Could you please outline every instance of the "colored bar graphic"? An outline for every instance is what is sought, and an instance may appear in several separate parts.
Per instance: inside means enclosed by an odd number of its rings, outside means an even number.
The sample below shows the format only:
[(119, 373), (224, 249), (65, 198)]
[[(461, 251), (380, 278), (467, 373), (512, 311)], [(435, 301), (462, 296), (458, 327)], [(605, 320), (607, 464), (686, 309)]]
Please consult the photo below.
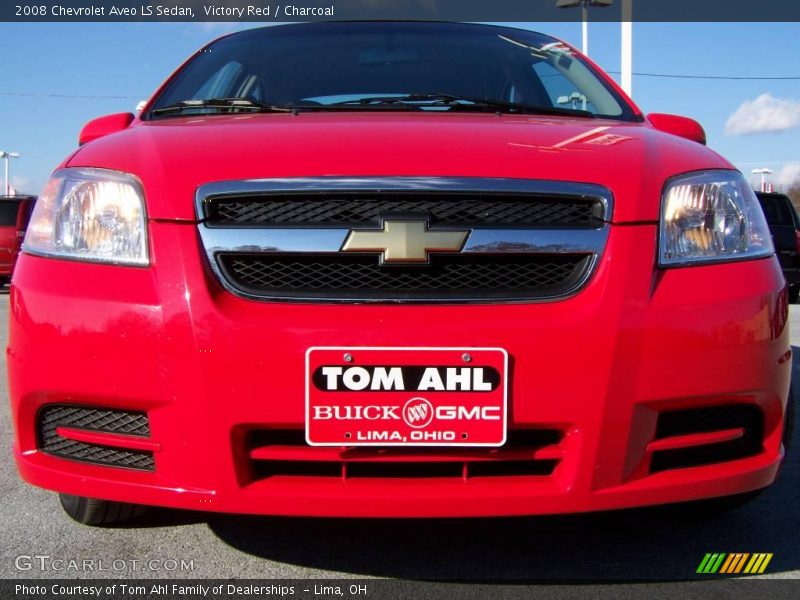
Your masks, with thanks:
[(720, 573), (726, 573), (730, 572), (731, 567), (738, 559), (738, 554), (728, 554), (727, 558), (720, 569)]
[(739, 573), (744, 565), (745, 561), (749, 557), (749, 553), (733, 553), (728, 555), (728, 558), (725, 562), (720, 570), (720, 573), (725, 574), (730, 574)]
[(735, 568), (734, 573), (740, 573), (745, 564), (745, 563), (747, 559), (750, 555), (749, 553), (743, 553)]
[(726, 553), (707, 553), (696, 572), (704, 574), (712, 574), (717, 573), (722, 563), (726, 556)]
[(742, 573), (747, 574), (760, 574), (764, 573), (773, 556), (773, 553), (706, 553), (696, 571), (699, 574), (738, 574)]
[(752, 557), (744, 571), (746, 574), (759, 574), (764, 573), (767, 566), (773, 557), (773, 553), (754, 553)]

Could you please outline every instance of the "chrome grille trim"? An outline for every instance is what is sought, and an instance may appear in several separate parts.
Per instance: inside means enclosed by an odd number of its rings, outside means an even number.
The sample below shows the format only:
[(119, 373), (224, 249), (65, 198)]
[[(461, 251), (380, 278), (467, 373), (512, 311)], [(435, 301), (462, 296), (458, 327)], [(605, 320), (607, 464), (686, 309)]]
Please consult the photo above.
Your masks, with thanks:
[[(211, 228), (200, 225), (199, 232), (209, 260), (221, 253), (302, 253), (307, 254), (339, 252), (350, 230), (344, 229), (229, 228)], [(492, 229), (472, 229), (461, 253), (517, 254), (544, 253), (600, 254), (605, 246), (608, 233), (608, 226), (598, 229), (556, 230), (552, 229), (528, 230)]]
[[(224, 288), (238, 296), (264, 301), (362, 302), (478, 303), (482, 300), (454, 297), (422, 299), (329, 298), (272, 296), (249, 293), (232, 284), (225, 275), (218, 262), (220, 254), (246, 254), (295, 253), (307, 255), (336, 253), (340, 251), (350, 229), (341, 227), (325, 227), (213, 225), (206, 223), (206, 203), (213, 198), (231, 196), (297, 193), (312, 195), (346, 191), (362, 193), (419, 192), (507, 193), (528, 196), (562, 196), (566, 199), (582, 197), (601, 202), (604, 210), (603, 225), (597, 228), (557, 228), (549, 227), (532, 228), (472, 227), (461, 254), (523, 255), (530, 254), (591, 254), (592, 258), (582, 278), (567, 291), (556, 296), (525, 298), (514, 297), (486, 299), (485, 303), (551, 301), (566, 298), (578, 292), (589, 280), (606, 245), (613, 211), (613, 196), (608, 189), (598, 185), (582, 183), (499, 178), (403, 177), (321, 177), (317, 178), (281, 178), (214, 182), (198, 187), (196, 195), (196, 209), (199, 235), (211, 269)], [(464, 227), (437, 227), (437, 230), (460, 229)]]

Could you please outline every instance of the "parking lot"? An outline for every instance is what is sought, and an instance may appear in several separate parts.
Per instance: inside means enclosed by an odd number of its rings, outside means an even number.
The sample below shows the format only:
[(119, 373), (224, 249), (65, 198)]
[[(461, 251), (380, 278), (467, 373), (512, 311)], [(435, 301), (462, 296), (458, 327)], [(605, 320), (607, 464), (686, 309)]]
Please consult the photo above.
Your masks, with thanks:
[[(0, 578), (107, 577), (298, 578), (377, 577), (418, 579), (543, 580), (695, 580), (695, 569), (706, 552), (774, 552), (767, 576), (785, 578), (800, 578), (800, 462), (797, 451), (788, 459), (777, 483), (752, 504), (726, 515), (688, 514), (657, 510), (557, 518), (414, 521), (264, 518), (229, 516), (156, 510), (130, 526), (102, 529), (76, 525), (61, 512), (56, 495), (22, 483), (9, 454), (12, 436), (5, 375), (0, 388), (0, 434), (5, 459), (0, 462), (0, 488), (4, 505), (0, 515)], [(53, 569), (57, 559), (93, 562), (94, 572)], [(8, 296), (3, 294), (0, 298), (0, 346), (7, 345)], [(792, 338), (800, 341), (800, 306), (791, 307)], [(794, 370), (800, 369), (800, 351), (796, 348)], [(47, 560), (23, 558), (47, 555)]]

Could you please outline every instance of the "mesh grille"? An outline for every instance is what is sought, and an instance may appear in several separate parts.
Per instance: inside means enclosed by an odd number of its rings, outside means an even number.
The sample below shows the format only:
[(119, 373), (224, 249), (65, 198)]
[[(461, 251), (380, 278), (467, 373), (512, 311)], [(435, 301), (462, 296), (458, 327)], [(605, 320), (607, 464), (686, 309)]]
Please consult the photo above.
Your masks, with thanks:
[(65, 405), (53, 405), (44, 408), (40, 414), (40, 423), (42, 428), (55, 431), (55, 426), (64, 426), (122, 434), (135, 435), (146, 437), (150, 435), (149, 422), (146, 413), (111, 410), (107, 410)]
[(225, 197), (213, 198), (205, 205), (209, 225), (297, 225), (366, 226), (378, 224), (381, 218), (392, 215), (421, 215), (431, 219), (431, 224), (477, 226), (539, 226), (598, 227), (602, 224), (604, 207), (599, 200), (567, 197), (542, 198), (534, 196), (523, 197), (482, 195), (478, 196), (419, 194), (409, 195), (384, 193), (379, 197), (340, 195), (311, 198), (300, 196)]
[(242, 291), (264, 296), (351, 297), (406, 299), (492, 298), (508, 296), (532, 298), (565, 294), (580, 282), (590, 264), (590, 255), (543, 255), (487, 256), (471, 255), (435, 256), (430, 267), (380, 267), (375, 256), (344, 256), (340, 254), (307, 256), (277, 255), (223, 255), (219, 257), (220, 265), (228, 280)]
[(69, 427), (102, 432), (146, 437), (150, 435), (149, 422), (146, 413), (100, 409), (63, 405), (52, 405), (44, 408), (39, 412), (38, 429), (39, 448), (46, 453), (66, 458), (110, 466), (152, 471), (155, 467), (152, 452), (118, 448), (72, 440), (59, 436), (56, 427)]
[(671, 469), (691, 467), (717, 463), (753, 456), (761, 452), (763, 447), (763, 414), (757, 406), (749, 405), (728, 405), (666, 412), (659, 416), (656, 433), (656, 440), (676, 436), (738, 428), (744, 428), (743, 437), (733, 440), (678, 449), (657, 451), (652, 454), (650, 469), (651, 473)]

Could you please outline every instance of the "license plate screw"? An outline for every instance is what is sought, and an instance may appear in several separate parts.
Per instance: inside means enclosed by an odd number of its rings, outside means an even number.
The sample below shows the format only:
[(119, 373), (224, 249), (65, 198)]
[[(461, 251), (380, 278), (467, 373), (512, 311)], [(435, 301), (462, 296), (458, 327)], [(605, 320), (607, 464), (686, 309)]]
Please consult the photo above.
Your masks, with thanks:
[(351, 354), (349, 353), (345, 353), (343, 356), (343, 360), (348, 363), (353, 361), (353, 358)]
[(468, 353), (463, 353), (462, 356), (463, 361), (466, 362), (471, 362), (472, 358), (470, 354)]

